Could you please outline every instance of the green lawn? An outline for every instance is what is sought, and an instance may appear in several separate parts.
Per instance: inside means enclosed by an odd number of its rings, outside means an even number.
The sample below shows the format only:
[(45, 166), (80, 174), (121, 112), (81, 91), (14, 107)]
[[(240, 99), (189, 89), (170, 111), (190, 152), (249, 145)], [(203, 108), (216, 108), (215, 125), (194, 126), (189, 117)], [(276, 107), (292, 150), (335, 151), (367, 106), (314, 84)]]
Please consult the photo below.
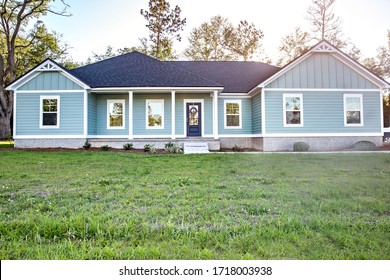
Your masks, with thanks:
[(52, 152), (0, 151), (0, 259), (369, 259), (390, 259), (390, 154), (219, 154), (197, 155), (157, 155), (111, 152)]
[(0, 148), (10, 148), (14, 147), (14, 143), (13, 140), (0, 140)]

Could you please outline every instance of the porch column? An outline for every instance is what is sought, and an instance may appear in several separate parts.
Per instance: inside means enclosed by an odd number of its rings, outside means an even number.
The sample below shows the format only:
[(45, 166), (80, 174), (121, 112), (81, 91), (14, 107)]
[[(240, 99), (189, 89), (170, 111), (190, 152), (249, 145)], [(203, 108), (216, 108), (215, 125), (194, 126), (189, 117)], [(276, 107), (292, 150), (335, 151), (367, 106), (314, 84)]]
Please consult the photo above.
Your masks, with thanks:
[(83, 125), (84, 137), (87, 138), (88, 136), (88, 94), (87, 90), (84, 90), (84, 112), (83, 121), (84, 119)]
[(128, 123), (129, 133), (128, 138), (131, 139), (133, 139), (133, 91), (129, 91), (129, 118), (128, 116), (129, 125)]
[(172, 118), (171, 123), (172, 129), (171, 127), (172, 136), (171, 134), (171, 139), (175, 139), (176, 132), (175, 127), (175, 91), (171, 91), (171, 118)]
[(213, 135), (214, 139), (219, 139), (218, 132), (218, 91), (214, 91), (213, 96)]

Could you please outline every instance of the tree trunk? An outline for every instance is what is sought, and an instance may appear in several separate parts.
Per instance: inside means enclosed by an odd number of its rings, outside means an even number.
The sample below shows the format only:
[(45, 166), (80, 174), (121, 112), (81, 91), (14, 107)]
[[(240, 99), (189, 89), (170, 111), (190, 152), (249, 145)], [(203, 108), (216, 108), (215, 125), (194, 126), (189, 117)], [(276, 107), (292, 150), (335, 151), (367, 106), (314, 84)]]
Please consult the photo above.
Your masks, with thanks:
[(11, 114), (7, 114), (5, 117), (0, 117), (0, 139), (9, 139), (12, 137), (11, 128)]

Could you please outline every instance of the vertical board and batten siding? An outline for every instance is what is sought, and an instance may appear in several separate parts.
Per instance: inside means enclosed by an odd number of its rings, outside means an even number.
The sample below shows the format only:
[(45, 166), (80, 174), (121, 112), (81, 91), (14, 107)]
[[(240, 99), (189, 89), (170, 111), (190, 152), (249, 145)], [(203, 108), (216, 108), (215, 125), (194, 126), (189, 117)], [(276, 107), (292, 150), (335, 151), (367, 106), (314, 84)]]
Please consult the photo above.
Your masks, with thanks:
[(35, 90), (82, 90), (84, 89), (60, 73), (52, 71), (54, 72), (43, 72), (38, 75), (26, 83), (18, 89), (18, 91)]
[[(83, 135), (84, 121), (83, 123), (84, 115), (83, 113), (84, 109), (84, 93), (80, 92), (52, 93), (45, 93), (43, 90), (42, 93), (17, 93), (16, 105), (17, 109), (16, 114), (16, 136), (29, 135)], [(59, 128), (50, 128), (40, 129), (40, 109), (41, 105), (40, 98), (41, 95), (48, 96), (60, 96), (60, 107), (59, 120), (60, 124)]]
[(376, 133), (381, 131), (381, 112), (380, 107), (381, 97), (380, 92), (365, 92), (357, 90), (355, 93), (363, 95), (363, 114), (364, 126), (344, 127), (344, 103), (343, 96), (344, 92), (327, 92), (325, 88), (324, 91), (316, 92), (299, 92), (303, 94), (303, 127), (284, 127), (283, 120), (283, 94), (286, 91), (280, 91), (266, 92), (265, 96), (266, 110), (265, 108), (266, 133), (283, 133), (287, 134), (302, 133)]
[[(252, 134), (252, 115), (251, 98), (237, 98), (231, 97), (233, 98), (218, 98), (218, 124), (219, 128), (218, 133), (222, 136), (225, 134), (233, 134), (237, 135), (242, 134)], [(241, 109), (241, 115), (242, 113), (241, 119), (242, 121), (241, 128), (233, 128), (225, 129), (225, 117), (224, 104), (225, 100), (240, 100), (242, 108)]]
[(261, 134), (262, 132), (262, 123), (261, 104), (261, 94), (256, 94), (258, 95), (253, 96), (251, 100), (252, 120), (252, 133), (255, 134)]
[[(96, 94), (96, 135), (111, 135), (115, 136), (122, 135), (127, 138), (129, 132), (128, 127), (129, 124), (128, 119), (129, 109), (128, 111), (129, 106), (128, 101), (128, 94), (116, 94)], [(125, 124), (125, 128), (121, 129), (107, 129), (107, 100), (114, 100), (116, 99), (121, 100), (125, 100), (125, 119), (124, 117)]]
[(202, 120), (204, 128), (204, 134), (212, 136), (213, 130), (213, 101), (209, 94), (198, 93), (192, 94), (186, 94), (176, 93), (176, 103), (175, 101), (176, 107), (175, 117), (176, 127), (176, 135), (181, 135), (186, 136), (185, 125), (186, 119), (184, 105), (184, 99), (203, 99), (203, 109), (202, 107), (204, 119)]
[(342, 88), (355, 89), (374, 89), (379, 88), (354, 70), (340, 61), (331, 54), (321, 53), (314, 53), (271, 83), (265, 87), (268, 88), (323, 88), (338, 89)]
[[(140, 135), (170, 135), (171, 131), (171, 94), (140, 94), (134, 93), (133, 98), (133, 133), (135, 136)], [(163, 129), (147, 129), (146, 126), (147, 113), (146, 106), (146, 99), (153, 99), (164, 100), (164, 108)]]
[(88, 135), (96, 135), (97, 133), (97, 101), (96, 94), (92, 93), (88, 93)]

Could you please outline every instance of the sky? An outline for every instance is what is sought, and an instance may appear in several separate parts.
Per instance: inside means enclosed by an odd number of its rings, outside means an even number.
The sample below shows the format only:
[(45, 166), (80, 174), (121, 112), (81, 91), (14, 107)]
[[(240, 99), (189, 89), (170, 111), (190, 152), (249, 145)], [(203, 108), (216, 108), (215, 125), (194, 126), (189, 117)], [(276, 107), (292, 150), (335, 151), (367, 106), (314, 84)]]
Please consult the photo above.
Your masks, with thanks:
[[(148, 9), (148, 0), (64, 0), (70, 7), (71, 17), (62, 17), (50, 14), (42, 18), (48, 28), (63, 34), (63, 40), (70, 45), (69, 55), (76, 61), (84, 61), (94, 53), (103, 53), (107, 45), (111, 45), (114, 49), (139, 45), (139, 38), (148, 36), (147, 22), (140, 13), (140, 9)], [(310, 31), (309, 21), (305, 19), (307, 9), (311, 5), (311, 0), (241, 0), (237, 1), (225, 0), (168, 0), (172, 8), (178, 4), (182, 10), (182, 17), (187, 19), (187, 23), (181, 35), (181, 42), (175, 41), (174, 48), (180, 55), (188, 45), (188, 36), (192, 29), (209, 20), (217, 14), (227, 18), (236, 26), (241, 19), (252, 22), (263, 31), (264, 37), (262, 42), (267, 55), (275, 62), (278, 57), (278, 49), (281, 39), (299, 26), (304, 30)], [(361, 50), (364, 57), (376, 56), (376, 48), (387, 44), (387, 31), (390, 27), (390, 0), (337, 0), (334, 6), (334, 13), (342, 19), (342, 27), (345, 37), (349, 37)], [(54, 6), (61, 7), (61, 2), (57, 0)]]

